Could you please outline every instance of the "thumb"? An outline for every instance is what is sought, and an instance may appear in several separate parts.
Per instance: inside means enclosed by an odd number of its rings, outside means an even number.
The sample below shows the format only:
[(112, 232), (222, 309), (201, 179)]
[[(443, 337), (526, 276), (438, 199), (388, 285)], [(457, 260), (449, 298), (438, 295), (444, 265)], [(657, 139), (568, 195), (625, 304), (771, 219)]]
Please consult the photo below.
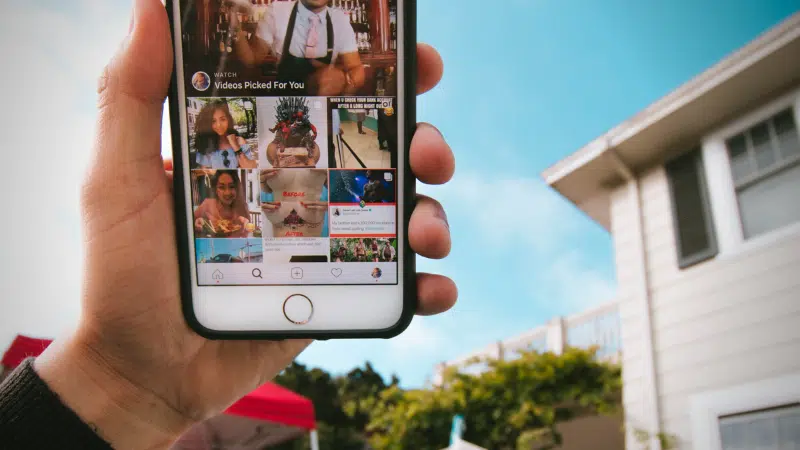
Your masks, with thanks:
[[(172, 48), (166, 11), (160, 0), (134, 0), (130, 31), (117, 53), (105, 68), (98, 84), (98, 113), (93, 160), (83, 187), (83, 206), (93, 220), (99, 214), (108, 221), (124, 216), (160, 194), (156, 189), (166, 189), (160, 145), (163, 106), (172, 72)], [(125, 193), (118, 196), (107, 195), (111, 192)]]
[(162, 111), (172, 71), (173, 58), (169, 26), (165, 9), (160, 0), (134, 0), (130, 31), (119, 50), (106, 67), (98, 83), (98, 116), (95, 155), (96, 167), (113, 176), (112, 180), (123, 180), (143, 174), (139, 171), (147, 167), (160, 173), (163, 169), (160, 154)]

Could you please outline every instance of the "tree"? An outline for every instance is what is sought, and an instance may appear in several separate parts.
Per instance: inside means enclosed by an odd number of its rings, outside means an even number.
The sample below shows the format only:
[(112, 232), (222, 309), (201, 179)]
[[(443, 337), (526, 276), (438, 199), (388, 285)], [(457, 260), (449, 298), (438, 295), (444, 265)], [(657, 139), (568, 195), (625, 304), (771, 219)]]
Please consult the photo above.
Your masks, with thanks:
[(354, 427), (362, 431), (366, 429), (380, 393), (389, 387), (399, 385), (399, 381), (395, 375), (388, 386), (382, 377), (368, 361), (363, 369), (357, 367), (344, 376), (337, 378), (337, 385), (344, 412), (349, 418)]
[(442, 386), (426, 391), (403, 391), (394, 386), (381, 393), (368, 427), (371, 436), (370, 442), (376, 450), (390, 450), (411, 448), (437, 450), (448, 446), (451, 420), (455, 414), (464, 415), (467, 425), (465, 436), (466, 440), (494, 450), (525, 450), (554, 448), (562, 441), (556, 427), (559, 423), (585, 415), (616, 412), (620, 402), (621, 384), (621, 372), (620, 367), (597, 362), (594, 350), (569, 349), (560, 356), (550, 353), (522, 352), (513, 360), (476, 360), (472, 362), (486, 364), (489, 369), (477, 375), (460, 374), (455, 368), (445, 371)]
[[(369, 420), (370, 413), (380, 392), (388, 387), (381, 375), (367, 362), (363, 368), (355, 368), (345, 375), (334, 377), (324, 370), (317, 368), (309, 369), (304, 365), (295, 362), (274, 379), (276, 383), (310, 399), (314, 403), (321, 450), (363, 450), (367, 440), (364, 431)], [(305, 450), (309, 448), (308, 437), (277, 446), (281, 450)], [(400, 381), (393, 376), (390, 384), (396, 386)]]

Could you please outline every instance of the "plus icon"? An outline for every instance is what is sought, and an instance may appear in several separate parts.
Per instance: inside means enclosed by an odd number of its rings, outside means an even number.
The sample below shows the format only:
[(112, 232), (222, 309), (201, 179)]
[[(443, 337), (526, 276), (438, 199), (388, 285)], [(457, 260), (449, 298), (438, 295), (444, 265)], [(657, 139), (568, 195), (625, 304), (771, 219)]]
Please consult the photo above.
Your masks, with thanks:
[(291, 275), (292, 279), (296, 279), (298, 280), (303, 278), (303, 270), (300, 268), (294, 268), (292, 269), (291, 270)]

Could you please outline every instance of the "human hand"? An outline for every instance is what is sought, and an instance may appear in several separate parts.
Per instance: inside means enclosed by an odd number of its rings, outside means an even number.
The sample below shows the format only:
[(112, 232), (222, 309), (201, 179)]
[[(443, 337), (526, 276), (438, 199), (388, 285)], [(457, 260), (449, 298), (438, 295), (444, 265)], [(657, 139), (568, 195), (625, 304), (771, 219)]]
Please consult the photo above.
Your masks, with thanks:
[(313, 224), (319, 224), (324, 221), (328, 210), (328, 202), (318, 201), (311, 201), (307, 202), (300, 202), (300, 206), (305, 209), (301, 214), (301, 218)]
[(316, 96), (332, 96), (343, 95), (347, 86), (347, 79), (344, 71), (332, 65), (328, 65), (319, 68), (306, 80), (309, 87), (309, 91), (315, 93)]
[[(192, 332), (183, 317), (173, 212), (171, 165), (160, 157), (162, 107), (171, 75), (172, 63), (171, 35), (164, 8), (159, 0), (135, 0), (133, 27), (119, 53), (107, 67), (99, 85), (99, 115), (93, 160), (81, 193), (86, 240), (82, 313), (77, 329), (66, 338), (56, 340), (35, 363), (36, 371), (66, 405), (116, 449), (166, 448), (191, 425), (216, 414), (281, 371), (311, 342), (307, 340), (265, 341), (209, 341)], [(447, 183), (454, 170), (454, 157), (440, 134), (432, 126), (420, 124), (413, 139), (409, 160), (415, 176), (425, 183)], [(408, 236), (411, 247), (423, 257), (444, 258), (450, 251), (450, 237), (445, 216), (439, 202), (420, 196), (411, 219)], [(444, 312), (454, 304), (457, 293), (454, 283), (441, 275), (418, 274), (417, 281), (419, 297), (417, 314), (428, 315)], [(432, 88), (441, 78), (442, 62), (433, 48), (418, 46), (418, 92)]]
[(204, 224), (204, 219), (202, 218), (197, 218), (194, 223), (195, 229), (197, 232), (201, 232)]
[(232, 135), (227, 135), (226, 138), (229, 144), (230, 144), (234, 151), (238, 151), (241, 145), (239, 141), (240, 138), (236, 135), (234, 134), (230, 134)]
[(280, 194), (289, 186), (290, 186), (295, 179), (297, 172), (290, 169), (262, 169), (260, 173), (260, 180), (263, 192)]
[(238, 219), (238, 221), (243, 225), (241, 226), (245, 226), (249, 223), (249, 219), (245, 217), (241, 216)]
[(282, 216), (281, 212), (283, 204), (280, 202), (266, 202), (261, 204), (261, 208), (267, 220), (274, 225), (279, 225), (283, 223), (285, 218), (285, 214)]
[(265, 202), (261, 204), (262, 211), (263, 211), (267, 214), (273, 213), (279, 210), (281, 206), (281, 202)]
[(269, 181), (275, 178), (279, 174), (281, 169), (262, 169), (259, 174), (259, 178), (262, 191), (268, 193), (272, 193), (273, 191), (270, 185)]
[(322, 211), (327, 211), (329, 203), (322, 201), (309, 201), (307, 202), (300, 202), (301, 206), (307, 209), (311, 210)]

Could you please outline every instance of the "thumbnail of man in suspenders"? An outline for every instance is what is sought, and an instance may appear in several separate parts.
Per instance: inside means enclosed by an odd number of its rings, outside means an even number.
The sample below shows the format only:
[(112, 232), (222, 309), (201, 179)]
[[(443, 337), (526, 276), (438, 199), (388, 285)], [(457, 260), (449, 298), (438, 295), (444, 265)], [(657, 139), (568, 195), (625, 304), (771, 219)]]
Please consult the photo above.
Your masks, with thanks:
[[(293, 92), (299, 95), (334, 96), (355, 94), (365, 81), (365, 70), (359, 54), (356, 36), (348, 17), (343, 11), (328, 7), (329, 0), (295, 0), (275, 2), (269, 5), (253, 36), (248, 39), (246, 33), (240, 29), (237, 18), (233, 18), (232, 23), (238, 37), (235, 49), (238, 59), (247, 66), (254, 67), (263, 64), (271, 54), (278, 59), (278, 82), (303, 82), (306, 89)], [(253, 6), (249, 0), (227, 0), (243, 13), (251, 14)]]

